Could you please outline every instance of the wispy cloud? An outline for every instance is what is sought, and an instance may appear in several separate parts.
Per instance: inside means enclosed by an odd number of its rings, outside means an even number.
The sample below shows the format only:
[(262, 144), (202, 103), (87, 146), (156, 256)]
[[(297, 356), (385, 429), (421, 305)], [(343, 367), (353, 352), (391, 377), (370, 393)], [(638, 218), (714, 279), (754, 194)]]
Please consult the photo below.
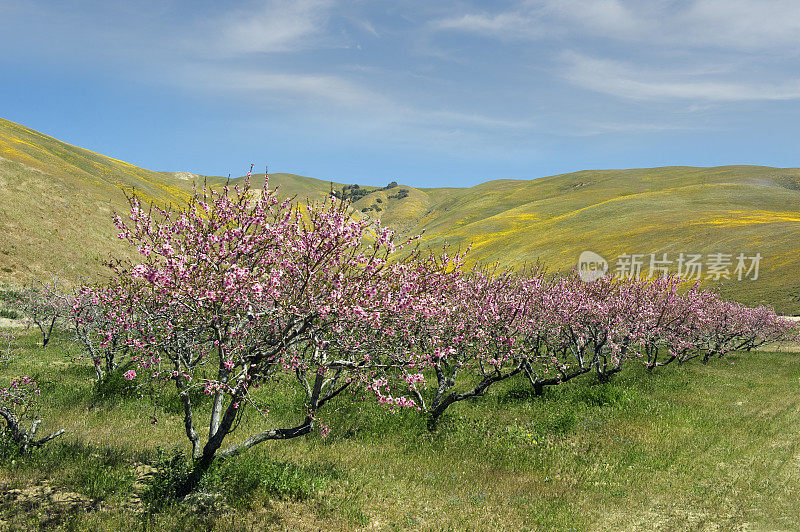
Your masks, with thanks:
[(425, 122), (445, 123), (454, 124), (461, 126), (477, 126), (498, 129), (522, 129), (534, 127), (537, 122), (533, 119), (522, 120), (524, 119), (513, 120), (488, 116), (477, 113), (468, 113), (448, 111), (418, 111), (417, 115), (424, 118)]
[(365, 19), (354, 19), (353, 22), (356, 26), (360, 28), (365, 32), (375, 37), (380, 37), (380, 33), (378, 31), (370, 21)]
[(325, 33), (323, 28), (334, 4), (331, 0), (268, 0), (228, 11), (218, 20), (203, 21), (203, 25), (208, 27), (209, 38), (204, 35), (193, 44), (199, 46), (214, 54), (231, 55), (257, 53), (282, 52), (314, 47)]
[(647, 21), (638, 13), (628, 8), (619, 0), (540, 0), (521, 2), (507, 10), (496, 13), (477, 11), (437, 20), (432, 25), (434, 29), (466, 32), (494, 37), (504, 40), (516, 39), (535, 40), (544, 38), (569, 36), (579, 29), (594, 35), (615, 35), (617, 38), (644, 33)]
[(305, 105), (313, 103), (324, 106), (332, 105), (370, 110), (395, 106), (394, 102), (382, 95), (348, 79), (337, 75), (293, 73), (266, 73), (248, 69), (237, 69), (212, 65), (196, 65), (182, 69), (172, 81), (183, 87), (200, 87), (204, 90), (231, 97), (245, 97), (254, 101), (299, 101)]
[(614, 41), (639, 41), (648, 46), (709, 47), (747, 51), (771, 51), (784, 54), (798, 54), (797, 46), (800, 42), (800, 2), (793, 0), (695, 0), (687, 2), (673, 2), (661, 0), (640, 1), (604, 0), (530, 0), (520, 2), (505, 10), (498, 12), (475, 11), (453, 17), (446, 17), (434, 22), (433, 27), (439, 30), (453, 30), (496, 37), (503, 40), (516, 39), (530, 40), (556, 36), (570, 38), (585, 36), (601, 37)]
[[(534, 148), (543, 156), (572, 158), (558, 144), (566, 138), (570, 150), (608, 142), (616, 134), (624, 143), (676, 137), (668, 131), (706, 129), (727, 134), (752, 134), (752, 124), (783, 120), (800, 95), (800, 0), (506, 0), (497, 3), (474, 0), (373, 2), (333, 0), (237, 0), (199, 3), (188, 0), (83, 0), (63, 4), (46, 0), (0, 0), (0, 45), (15, 52), (0, 58), (6, 76), (0, 90), (9, 102), (27, 97), (25, 88), (7, 91), (28, 69), (55, 89), (62, 82), (96, 84), (110, 101), (116, 88), (136, 84), (140, 108), (158, 109), (163, 100), (186, 106), (198, 123), (213, 116), (242, 118), (242, 146), (250, 142), (243, 132), (257, 123), (268, 129), (280, 122), (288, 148), (296, 150), (296, 139), (313, 138), (338, 150), (351, 144), (357, 159), (384, 148), (394, 158), (399, 146), (417, 152), (470, 159), (492, 153), (503, 162), (512, 151), (517, 161), (532, 161)], [(124, 114), (133, 90), (106, 104)], [(99, 112), (95, 98), (85, 103), (84, 117)], [(603, 150), (587, 149), (587, 162)]]
[(455, 130), (479, 128), (483, 130), (530, 129), (536, 125), (535, 119), (512, 119), (487, 115), (472, 111), (464, 112), (455, 110), (429, 109), (374, 90), (363, 84), (343, 76), (327, 74), (277, 73), (265, 73), (244, 69), (237, 69), (203, 64), (181, 69), (173, 79), (173, 83), (183, 87), (193, 88), (200, 87), (208, 93), (229, 98), (245, 99), (256, 105), (263, 103), (282, 103), (299, 105), (307, 109), (324, 108), (327, 113), (346, 113), (350, 120), (368, 122), (385, 127), (390, 126), (401, 129), (418, 128)]
[[(543, 18), (547, 18), (549, 23), (558, 22), (563, 26), (575, 25), (581, 27), (583, 31), (587, 31), (597, 35), (616, 36), (620, 38), (635, 36), (644, 36), (655, 15), (653, 7), (642, 9), (641, 5), (647, 5), (647, 2), (633, 3), (626, 3), (619, 0), (548, 0), (543, 2), (527, 2), (528, 5), (538, 5), (542, 6), (539, 12)], [(657, 5), (662, 2), (649, 2), (650, 6)]]
[(622, 62), (596, 58), (572, 52), (563, 54), (565, 64), (564, 78), (581, 87), (623, 98), (639, 100), (684, 99), (719, 102), (770, 100), (786, 100), (800, 98), (800, 79), (771, 84), (711, 80), (703, 79), (703, 76), (679, 71), (651, 71)]
[(469, 13), (454, 17), (446, 18), (436, 21), (432, 26), (439, 30), (452, 30), (478, 34), (506, 39), (523, 39), (540, 38), (547, 34), (546, 28), (535, 18), (522, 11), (514, 11), (496, 14), (476, 13)]
[(578, 126), (575, 132), (575, 136), (588, 136), (603, 135), (623, 133), (657, 133), (669, 131), (684, 131), (704, 129), (690, 124), (648, 123), (626, 122), (591, 122)]
[(797, 54), (800, 41), (800, 3), (795, 0), (697, 0), (678, 16), (667, 29), (673, 30), (669, 35), (673, 40), (684, 39), (695, 45), (706, 45), (745, 50), (762, 51), (768, 49), (782, 53)]

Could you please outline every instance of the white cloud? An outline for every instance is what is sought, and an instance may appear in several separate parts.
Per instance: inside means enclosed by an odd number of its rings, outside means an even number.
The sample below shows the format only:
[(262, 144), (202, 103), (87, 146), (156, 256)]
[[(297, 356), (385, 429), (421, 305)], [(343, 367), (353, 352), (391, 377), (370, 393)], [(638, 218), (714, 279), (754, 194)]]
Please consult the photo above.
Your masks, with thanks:
[(194, 67), (183, 69), (173, 82), (183, 87), (198, 88), (227, 97), (243, 97), (253, 101), (271, 102), (300, 103), (305, 107), (323, 106), (330, 113), (343, 110), (358, 121), (366, 119), (386, 126), (390, 124), (409, 126), (441, 127), (450, 128), (521, 129), (533, 127), (534, 120), (500, 118), (473, 112), (464, 112), (449, 110), (427, 109), (398, 100), (370, 89), (348, 78), (337, 75), (311, 74), (267, 73), (219, 67), (212, 65), (199, 65)]
[(323, 74), (267, 73), (250, 70), (242, 70), (210, 65), (187, 67), (174, 81), (180, 85), (186, 87), (201, 87), (206, 90), (231, 96), (243, 96), (255, 100), (275, 100), (292, 101), (301, 100), (307, 103), (313, 103), (370, 109), (393, 107), (394, 103), (383, 96), (343, 77)]
[(359, 19), (354, 19), (352, 22), (366, 32), (370, 34), (375, 37), (380, 37), (380, 34), (370, 21), (365, 19), (361, 20)]
[(282, 52), (311, 47), (322, 38), (323, 28), (333, 4), (331, 0), (269, 0), (249, 7), (230, 11), (219, 20), (209, 21), (206, 25), (211, 29), (211, 38), (204, 47), (215, 54), (231, 55), (272, 52)]
[(621, 62), (595, 58), (576, 53), (567, 53), (562, 56), (566, 64), (564, 75), (570, 82), (585, 88), (623, 98), (638, 100), (685, 99), (711, 101), (715, 102), (759, 100), (784, 100), (800, 98), (800, 80), (796, 79), (779, 83), (769, 84), (734, 81), (722, 81), (702, 79), (702, 75), (677, 71), (647, 71)]
[[(676, 19), (677, 36), (685, 35), (692, 43), (748, 50), (759, 50), (789, 46), (797, 46), (800, 42), (800, 3), (796, 0), (697, 0)], [(788, 51), (796, 53), (796, 49)], [(682, 26), (685, 30), (679, 31)]]
[(574, 134), (577, 136), (590, 136), (620, 133), (656, 133), (668, 131), (679, 131), (694, 130), (701, 129), (693, 125), (687, 125), (663, 123), (616, 122), (615, 122), (592, 122), (579, 125)]
[(439, 20), (434, 23), (434, 28), (441, 30), (453, 30), (491, 36), (504, 40), (516, 39), (531, 40), (552, 37), (579, 39), (586, 36), (599, 37), (617, 41), (637, 41), (648, 47), (711, 47), (729, 50), (752, 51), (769, 50), (778, 53), (796, 54), (800, 38), (800, 0), (694, 0), (690, 2), (677, 2), (668, 0), (530, 0), (522, 2), (507, 10), (495, 13), (471, 13)]
[(557, 20), (563, 25), (578, 25), (584, 30), (595, 34), (615, 36), (619, 38), (631, 36), (642, 36), (649, 24), (647, 11), (643, 12), (627, 6), (619, 0), (548, 0), (541, 2), (529, 2), (533, 5), (539, 6), (539, 13), (544, 17)]
[(521, 3), (509, 10), (493, 14), (487, 13), (470, 13), (438, 20), (433, 23), (433, 27), (438, 30), (447, 30), (486, 35), (505, 40), (519, 39), (534, 40), (551, 37), (569, 36), (579, 30), (585, 34), (613, 35), (617, 38), (642, 34), (645, 30), (645, 20), (618, 0), (540, 0)]
[(512, 120), (492, 117), (476, 113), (468, 113), (448, 111), (433, 111), (431, 112), (417, 112), (418, 116), (426, 122), (433, 122), (439, 124), (454, 124), (462, 126), (478, 126), (493, 129), (512, 129), (529, 128), (535, 125), (534, 120)]
[(511, 38), (516, 39), (522, 38), (526, 39), (539, 38), (545, 35), (546, 29), (540, 25), (538, 21), (524, 12), (516, 11), (493, 15), (483, 14), (470, 14), (439, 20), (433, 25), (440, 30), (453, 30), (497, 37), (505, 39)]

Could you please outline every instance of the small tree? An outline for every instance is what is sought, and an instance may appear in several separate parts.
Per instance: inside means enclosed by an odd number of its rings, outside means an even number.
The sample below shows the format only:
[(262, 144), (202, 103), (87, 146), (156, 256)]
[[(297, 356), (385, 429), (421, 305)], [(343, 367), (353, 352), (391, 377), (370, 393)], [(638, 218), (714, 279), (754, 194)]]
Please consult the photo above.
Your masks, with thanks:
[(72, 329), (76, 339), (84, 348), (91, 359), (97, 382), (115, 371), (129, 369), (134, 362), (129, 356), (131, 348), (129, 343), (130, 327), (126, 314), (121, 314), (115, 304), (118, 300), (118, 295), (112, 288), (96, 287), (82, 287), (69, 301), (69, 316)]
[[(522, 370), (518, 339), (518, 320), (528, 302), (525, 291), (519, 289), (521, 279), (510, 272), (476, 268), (463, 272), (464, 254), (449, 255), (445, 252), (412, 261), (407, 270), (408, 284), (414, 286), (415, 293), (412, 304), (396, 316), (397, 340), (415, 353), (415, 362), (407, 366), (403, 377), (418, 408), (426, 415), (429, 429), (435, 430), (439, 420), (446, 410), (456, 403), (484, 395), (493, 384), (512, 377)], [(426, 377), (433, 381), (430, 386), (425, 386)]]
[[(65, 430), (61, 429), (37, 440), (36, 435), (42, 420), (38, 415), (36, 408), (37, 399), (40, 394), (40, 390), (36, 382), (30, 376), (22, 376), (11, 380), (7, 385), (0, 385), (0, 415), (5, 421), (5, 427), (3, 433), (14, 445), (24, 452), (36, 447), (40, 447), (49, 441), (63, 434)], [(4, 352), (0, 352), (0, 365), (4, 366), (13, 354), (11, 348), (13, 336), (9, 333), (3, 332), (0, 337), (3, 341)]]
[(547, 279), (542, 275), (536, 275), (527, 280), (521, 288), (527, 292), (530, 303), (525, 309), (520, 323), (522, 336), (521, 347), (523, 354), (523, 370), (533, 388), (536, 395), (543, 395), (544, 387), (559, 385), (589, 372), (592, 368), (592, 360), (587, 351), (589, 346), (578, 333), (574, 319), (578, 300), (572, 290), (574, 285), (562, 279)]
[(798, 339), (798, 324), (777, 315), (773, 308), (764, 306), (748, 308), (741, 317), (738, 349), (749, 351), (762, 346), (781, 341), (790, 341)]
[(41, 332), (43, 346), (47, 346), (57, 323), (65, 316), (67, 310), (66, 297), (58, 288), (58, 283), (54, 280), (50, 284), (39, 283), (39, 286), (29, 286), (16, 293), (10, 302), (11, 306), (20, 311), (28, 323), (36, 326)]
[[(697, 348), (695, 333), (701, 324), (702, 314), (697, 283), (686, 291), (681, 289), (682, 282), (678, 277), (666, 276), (640, 286), (640, 293), (637, 297), (640, 307), (636, 323), (642, 343), (641, 348), (645, 366), (651, 371), (655, 368), (668, 365), (677, 360), (682, 362), (687, 360)], [(663, 350), (667, 358), (659, 359)]]
[(705, 364), (713, 357), (723, 357), (737, 350), (750, 350), (760, 346), (792, 337), (796, 328), (793, 323), (776, 315), (773, 309), (766, 307), (749, 308), (737, 302), (727, 301), (712, 293), (705, 293), (707, 313), (697, 336), (698, 354), (702, 352), (702, 359)]

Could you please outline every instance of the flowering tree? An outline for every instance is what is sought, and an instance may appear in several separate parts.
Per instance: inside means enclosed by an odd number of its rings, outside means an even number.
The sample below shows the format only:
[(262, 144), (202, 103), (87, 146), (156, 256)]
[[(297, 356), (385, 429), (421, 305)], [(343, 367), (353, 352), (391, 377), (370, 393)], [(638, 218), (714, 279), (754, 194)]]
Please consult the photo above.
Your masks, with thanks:
[[(414, 406), (426, 415), (429, 429), (434, 430), (442, 414), (455, 403), (481, 396), (494, 384), (522, 372), (522, 361), (519, 355), (517, 321), (528, 301), (526, 292), (518, 289), (522, 279), (508, 271), (475, 268), (467, 272), (463, 270), (464, 254), (448, 255), (446, 248), (441, 254), (415, 258), (407, 263), (404, 272), (408, 279), (407, 284), (415, 288), (411, 304), (394, 316), (397, 341), (412, 353), (402, 376), (413, 399), (404, 399), (405, 406)], [(425, 386), (428, 379), (433, 381), (430, 386)]]
[(541, 394), (544, 386), (557, 385), (594, 370), (600, 381), (608, 381), (612, 375), (621, 371), (625, 361), (647, 355), (650, 363), (655, 365), (659, 347), (665, 342), (664, 330), (676, 320), (682, 324), (685, 320), (685, 308), (669, 307), (670, 298), (680, 299), (676, 294), (679, 281), (673, 278), (617, 280), (606, 278), (590, 283), (583, 283), (575, 274), (543, 283), (529, 284), (540, 304), (526, 315), (527, 328), (525, 342), (527, 351), (525, 371), (537, 394)]
[[(676, 360), (683, 362), (694, 356), (697, 348), (696, 333), (708, 313), (702, 304), (702, 293), (696, 284), (686, 291), (681, 289), (682, 281), (675, 277), (667, 276), (642, 284), (639, 299), (641, 306), (637, 323), (642, 344), (645, 365), (651, 371), (657, 367), (668, 365)], [(669, 355), (663, 360), (658, 359), (663, 350)]]
[[(122, 345), (136, 365), (124, 373), (131, 380), (142, 374), (169, 385), (184, 406), (183, 424), (196, 466), (183, 491), (190, 491), (215, 458), (234, 455), (266, 440), (294, 438), (319, 428), (318, 411), (348, 388), (363, 387), (391, 408), (412, 407), (424, 413), (432, 430), (444, 412), (455, 403), (482, 395), (495, 383), (525, 372), (539, 394), (543, 386), (561, 383), (593, 370), (603, 382), (622, 369), (624, 361), (661, 346), (675, 350), (719, 352), (735, 340), (746, 347), (775, 336), (762, 330), (772, 320), (763, 313), (750, 321), (752, 332), (728, 337), (743, 309), (730, 307), (731, 318), (714, 322), (702, 303), (717, 300), (696, 290), (682, 297), (674, 280), (581, 282), (576, 275), (550, 280), (535, 270), (516, 274), (495, 269), (464, 270), (464, 255), (412, 253), (406, 260), (388, 260), (395, 251), (392, 231), (351, 218), (347, 203), (336, 199), (305, 205), (280, 202), (272, 189), (257, 195), (246, 186), (203, 189), (178, 213), (152, 206), (146, 210), (135, 195), (129, 197), (130, 215), (114, 217), (121, 238), (139, 250), (141, 263), (112, 263), (116, 277), (108, 288), (81, 291), (91, 305), (107, 309), (98, 317), (80, 318), (98, 328), (92, 334), (100, 348)], [(301, 391), (303, 405), (291, 413), (296, 421), (256, 431), (232, 443), (226, 440), (248, 409), (258, 412), (271, 424), (260, 387)], [(211, 397), (210, 409), (200, 408), (192, 400), (194, 389)], [(692, 341), (679, 345), (679, 336), (690, 330)]]
[[(646, 358), (646, 366), (651, 369), (677, 361), (681, 363), (700, 357), (705, 363), (712, 357), (725, 355), (738, 350), (748, 350), (770, 343), (791, 338), (796, 334), (794, 324), (776, 314), (773, 309), (766, 307), (749, 308), (739, 303), (724, 300), (713, 292), (702, 290), (696, 284), (687, 290), (681, 290), (681, 280), (674, 278), (664, 278), (647, 284), (642, 298), (646, 305), (639, 313), (638, 324)], [(659, 360), (660, 351), (666, 351), (666, 358)]]
[(128, 357), (131, 350), (129, 342), (130, 326), (127, 314), (114, 305), (119, 299), (119, 294), (113, 288), (93, 287), (83, 287), (72, 297), (68, 299), (70, 323), (75, 336), (91, 358), (96, 378), (98, 382), (114, 371), (127, 369), (135, 362)]
[(759, 347), (780, 341), (789, 340), (798, 341), (798, 325), (785, 318), (779, 317), (771, 307), (763, 306), (753, 308), (748, 308), (740, 315), (739, 336), (739, 342), (735, 349), (749, 351)]
[(524, 370), (538, 395), (546, 385), (556, 385), (594, 369), (602, 382), (621, 370), (625, 361), (642, 357), (648, 369), (702, 357), (704, 361), (737, 350), (748, 349), (790, 337), (794, 334), (792, 323), (777, 316), (773, 310), (763, 307), (749, 308), (741, 304), (724, 300), (712, 292), (701, 290), (696, 284), (686, 290), (681, 279), (667, 276), (655, 279), (614, 280), (605, 278), (592, 283), (583, 283), (573, 275), (545, 283), (541, 281), (523, 284), (524, 289), (533, 290), (536, 305), (529, 305), (522, 322), (527, 326), (523, 337), (524, 355)]
[(525, 280), (521, 288), (529, 293), (528, 297), (531, 302), (524, 310), (523, 318), (519, 322), (522, 330), (523, 370), (533, 388), (536, 395), (542, 395), (545, 386), (559, 385), (591, 371), (591, 357), (587, 354), (588, 344), (577, 332), (574, 325), (574, 318), (578, 305), (572, 289), (574, 285), (562, 279), (547, 279), (542, 275), (534, 275)]
[[(41, 446), (64, 433), (64, 428), (36, 440), (36, 435), (42, 420), (36, 413), (36, 401), (40, 393), (37, 383), (30, 376), (21, 376), (0, 387), (0, 417), (5, 420), (5, 427), (3, 433), (14, 444), (24, 452), (32, 448)], [(11, 348), (13, 336), (9, 333), (4, 332), (0, 335), (5, 349), (0, 354), (0, 364), (5, 364), (12, 355)]]
[[(593, 370), (603, 383), (622, 370), (625, 361), (645, 357), (648, 368), (753, 346), (787, 337), (787, 323), (768, 309), (750, 309), (694, 287), (685, 291), (680, 280), (673, 277), (621, 280), (606, 278), (587, 284), (574, 275), (549, 279), (536, 269), (516, 273), (485, 269), (463, 272), (464, 255), (447, 256), (447, 252), (408, 262), (404, 274), (415, 290), (412, 304), (395, 317), (396, 341), (410, 349), (412, 363), (405, 367), (403, 376), (416, 407), (428, 416), (429, 428), (434, 429), (443, 412), (456, 402), (482, 396), (492, 384), (523, 372), (539, 396), (546, 387), (561, 384)], [(658, 360), (660, 350), (669, 352), (669, 359)]]
[(794, 328), (794, 324), (776, 315), (773, 309), (766, 307), (749, 308), (737, 302), (726, 301), (713, 294), (706, 294), (706, 307), (709, 312), (697, 334), (698, 354), (701, 353), (704, 364), (713, 356), (722, 357), (734, 351), (751, 349), (790, 337)]
[(43, 346), (47, 346), (51, 338), (56, 324), (64, 317), (67, 310), (66, 299), (59, 289), (55, 280), (50, 283), (38, 283), (42, 286), (29, 286), (14, 294), (9, 303), (14, 308), (20, 311), (24, 316), (27, 322), (34, 325), (41, 331)]
[(584, 283), (575, 273), (558, 281), (556, 288), (556, 298), (551, 301), (555, 306), (556, 331), (564, 336), (555, 340), (555, 345), (566, 345), (578, 367), (572, 373), (583, 374), (587, 368), (592, 368), (601, 382), (605, 382), (622, 369), (624, 361), (635, 355), (635, 348), (639, 343), (636, 322), (640, 308), (636, 298), (636, 281), (619, 281), (606, 276), (592, 283)]
[[(190, 490), (216, 456), (230, 456), (266, 440), (293, 438), (313, 431), (318, 410), (348, 387), (356, 385), (371, 386), (392, 374), (385, 370), (404, 364), (388, 351), (382, 356), (380, 339), (393, 333), (384, 329), (387, 315), (410, 303), (409, 288), (399, 273), (403, 265), (389, 265), (386, 260), (395, 251), (392, 232), (349, 217), (347, 203), (334, 200), (303, 206), (279, 201), (272, 189), (256, 195), (246, 186), (197, 192), (187, 207), (176, 213), (155, 207), (145, 210), (135, 195), (129, 198), (131, 209), (128, 219), (115, 218), (120, 237), (139, 249), (143, 262), (134, 265), (114, 263), (116, 277), (111, 291), (119, 316), (125, 315), (131, 336), (128, 342), (140, 367), (125, 374), (132, 379), (139, 371), (172, 383), (184, 407), (184, 427), (196, 461), (194, 472), (185, 489)], [(264, 385), (287, 388), (293, 381), (306, 395), (295, 426), (269, 428), (223, 448), (223, 443), (248, 407), (264, 414), (268, 406), (261, 403), (255, 390)], [(189, 392), (197, 387), (213, 398), (204, 436), (198, 431), (199, 413)], [(397, 404), (393, 397), (382, 396), (384, 403)]]

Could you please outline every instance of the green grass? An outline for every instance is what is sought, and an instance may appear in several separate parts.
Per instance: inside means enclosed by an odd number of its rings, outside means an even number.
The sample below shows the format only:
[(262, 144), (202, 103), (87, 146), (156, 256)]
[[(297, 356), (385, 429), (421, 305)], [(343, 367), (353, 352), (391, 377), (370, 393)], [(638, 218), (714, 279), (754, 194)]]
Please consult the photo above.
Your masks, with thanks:
[[(21, 355), (2, 370), (3, 377), (32, 373), (42, 382), (43, 430), (65, 427), (70, 433), (26, 458), (5, 450), (0, 463), (0, 490), (29, 490), (46, 483), (58, 491), (86, 498), (84, 511), (64, 511), (54, 504), (13, 503), (0, 496), (0, 528), (60, 527), (78, 530), (113, 529), (349, 529), (362, 526), (386, 529), (629, 529), (794, 528), (800, 517), (796, 501), (800, 492), (800, 433), (797, 429), (800, 410), (800, 355), (760, 352), (739, 354), (732, 365), (725, 360), (669, 366), (651, 374), (634, 364), (607, 385), (587, 378), (547, 390), (543, 397), (535, 397), (523, 380), (504, 383), (480, 400), (456, 405), (444, 416), (438, 433), (428, 434), (423, 420), (412, 410), (393, 414), (357, 395), (345, 397), (320, 415), (333, 431), (326, 439), (317, 434), (289, 441), (265, 443), (234, 459), (214, 466), (203, 481), (199, 503), (177, 503), (166, 495), (185, 469), (186, 446), (179, 413), (163, 408), (156, 425), (151, 424), (152, 402), (136, 395), (100, 401), (88, 363), (65, 349), (67, 337), (59, 337), (44, 350), (33, 333), (19, 338), (15, 350)], [(268, 396), (273, 422), (290, 421), (283, 414), (299, 397), (285, 394)], [(142, 477), (143, 464), (162, 467), (156, 477)], [(245, 424), (254, 428), (260, 421), (251, 417)], [(244, 426), (232, 438), (246, 437)]]

